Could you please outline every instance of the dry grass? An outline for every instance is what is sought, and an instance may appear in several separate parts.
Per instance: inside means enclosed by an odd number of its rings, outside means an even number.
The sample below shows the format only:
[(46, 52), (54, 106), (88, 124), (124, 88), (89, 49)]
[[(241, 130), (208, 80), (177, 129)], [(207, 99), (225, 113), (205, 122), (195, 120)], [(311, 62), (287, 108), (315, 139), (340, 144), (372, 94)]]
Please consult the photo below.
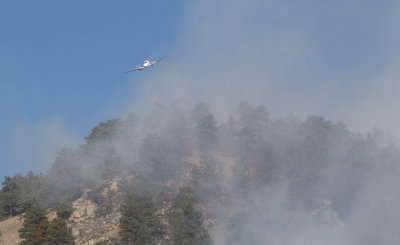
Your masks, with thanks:
[(2, 233), (1, 239), (0, 242), (1, 245), (18, 245), (21, 240), (19, 236), (18, 230), (22, 227), (23, 221), (22, 217), (20, 216), (16, 216), (11, 219), (8, 219), (4, 221), (0, 222), (0, 229)]

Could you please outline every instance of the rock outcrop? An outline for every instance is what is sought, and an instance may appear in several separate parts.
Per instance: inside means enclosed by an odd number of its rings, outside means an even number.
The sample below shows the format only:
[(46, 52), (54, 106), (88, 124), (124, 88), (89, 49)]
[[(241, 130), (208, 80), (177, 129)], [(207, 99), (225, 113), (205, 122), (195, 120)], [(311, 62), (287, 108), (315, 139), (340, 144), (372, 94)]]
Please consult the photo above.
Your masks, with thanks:
[[(68, 221), (69, 226), (72, 228), (73, 235), (76, 237), (75, 241), (77, 245), (92, 245), (99, 241), (108, 241), (112, 243), (116, 242), (118, 240), (119, 222), (121, 215), (119, 211), (120, 203), (117, 194), (110, 199), (112, 206), (111, 212), (105, 215), (100, 215), (96, 214), (97, 205), (87, 198), (89, 190), (86, 190), (83, 196), (74, 202), (73, 205), (74, 211)], [(106, 193), (111, 190), (116, 192), (118, 180), (114, 180), (103, 191), (103, 196), (106, 197)]]

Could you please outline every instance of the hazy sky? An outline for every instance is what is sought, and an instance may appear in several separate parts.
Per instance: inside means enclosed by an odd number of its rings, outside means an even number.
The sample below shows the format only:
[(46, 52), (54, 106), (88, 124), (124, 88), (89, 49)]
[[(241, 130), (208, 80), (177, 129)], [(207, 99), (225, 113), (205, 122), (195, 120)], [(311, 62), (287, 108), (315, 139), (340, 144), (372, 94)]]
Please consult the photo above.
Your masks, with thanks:
[[(400, 136), (399, 96), (400, 36), (398, 25), (400, 21), (400, 6), (398, 1), (346, 0), (328, 1), (306, 0), (300, 1), (262, 0), (144, 1), (49, 1), (0, 1), (0, 108), (2, 116), (0, 122), (0, 177), (32, 169), (36, 172), (46, 170), (62, 146), (76, 147), (98, 122), (121, 116), (125, 117), (127, 112), (141, 112), (157, 101), (165, 103), (180, 99), (193, 103), (200, 101), (213, 103), (215, 111), (224, 114), (242, 100), (265, 104), (274, 118), (293, 113), (300, 116), (318, 114), (336, 121), (342, 120), (350, 129), (364, 132), (376, 126)], [(171, 55), (156, 67), (138, 73), (122, 74), (125, 70), (134, 67), (146, 57), (158, 57), (167, 54)]]

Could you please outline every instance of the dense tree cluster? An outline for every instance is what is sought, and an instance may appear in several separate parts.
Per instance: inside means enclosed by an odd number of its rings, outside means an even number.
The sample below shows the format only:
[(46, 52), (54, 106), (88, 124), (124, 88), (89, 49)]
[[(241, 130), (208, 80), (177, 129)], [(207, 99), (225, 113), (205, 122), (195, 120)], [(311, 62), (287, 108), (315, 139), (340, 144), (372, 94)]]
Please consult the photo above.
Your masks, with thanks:
[(133, 193), (129, 194), (121, 208), (121, 214), (122, 216), (120, 220), (120, 231), (119, 233), (121, 237), (123, 242), (127, 244), (134, 244), (147, 245), (154, 244), (154, 237), (162, 233), (162, 228), (161, 223), (159, 219), (155, 214), (156, 209), (154, 200), (152, 196), (147, 192), (145, 191), (141, 193)]
[[(59, 217), (66, 218), (72, 213), (71, 203), (82, 195), (84, 189), (91, 189), (87, 196), (98, 205), (97, 215), (105, 215), (113, 210), (112, 198), (116, 193), (103, 194), (105, 182), (120, 177), (119, 190), (124, 195), (124, 202), (121, 208), (121, 238), (125, 243), (151, 244), (156, 237), (168, 233), (175, 244), (212, 244), (205, 225), (207, 218), (217, 224), (225, 222), (225, 229), (233, 235), (226, 238), (233, 244), (247, 241), (254, 245), (258, 241), (250, 242), (253, 231), (245, 232), (245, 225), (259, 222), (259, 217), (254, 217), (254, 210), (260, 211), (259, 201), (254, 198), (254, 192), (268, 200), (274, 199), (276, 194), (270, 189), (285, 187), (285, 205), (291, 208), (317, 209), (323, 200), (329, 200), (331, 207), (343, 221), (349, 218), (359, 200), (360, 194), (374, 174), (397, 168), (400, 157), (398, 149), (390, 144), (381, 144), (380, 134), (355, 134), (349, 131), (342, 122), (336, 123), (319, 116), (312, 116), (302, 119), (292, 116), (272, 120), (265, 106), (255, 106), (243, 101), (236, 109), (226, 121), (218, 122), (210, 104), (200, 103), (190, 110), (178, 103), (170, 106), (156, 105), (148, 116), (140, 118), (131, 115), (126, 119), (113, 119), (95, 126), (86, 138), (86, 142), (75, 150), (66, 148), (61, 150), (51, 167), (45, 174), (35, 175), (31, 172), (23, 176), (5, 177), (0, 194), (0, 218), (5, 219), (24, 212), (36, 210), (36, 216), (43, 215), (36, 205), (59, 209)], [(57, 226), (63, 226), (60, 218), (50, 223), (44, 219), (39, 221), (32, 218), (21, 231), (21, 236), (40, 242), (57, 238), (63, 234)], [(173, 203), (169, 212), (169, 228), (164, 227), (155, 213), (167, 203)], [(39, 233), (31, 235), (29, 223), (34, 223)], [(51, 238), (44, 234), (50, 231), (54, 234)], [(241, 232), (249, 236), (234, 237)], [(398, 181), (393, 181), (392, 186), (399, 185)]]
[(43, 184), (43, 175), (36, 176), (31, 170), (25, 176), (19, 175), (19, 174), (13, 177), (6, 176), (4, 181), (2, 183), (2, 188), (0, 192), (0, 219), (1, 219), (22, 213), (34, 203), (38, 202), (41, 198), (41, 192)]
[(45, 208), (39, 205), (35, 204), (26, 211), (23, 227), (19, 230), (20, 238), (25, 239), (19, 244), (24, 245), (36, 245), (43, 244), (47, 245), (60, 244), (72, 245), (75, 244), (71, 229), (67, 227), (67, 223), (63, 219), (58, 217), (50, 222), (46, 216), (46, 212)]
[(75, 210), (72, 206), (72, 204), (70, 203), (61, 203), (56, 209), (57, 218), (58, 217), (64, 219), (68, 219)]
[(66, 221), (60, 217), (56, 217), (58, 218), (53, 219), (50, 224), (47, 230), (47, 234), (46, 241), (44, 244), (49, 245), (58, 244), (73, 245), (75, 244), (73, 235), (72, 234), (71, 228), (68, 227)]
[(203, 220), (201, 212), (195, 208), (196, 203), (194, 194), (192, 188), (188, 186), (181, 188), (179, 192), (173, 201), (172, 206), (170, 212), (170, 218), (172, 233), (173, 240), (174, 244), (179, 245), (193, 244), (194, 245), (209, 245), (213, 244), (213, 243), (207, 231), (203, 225)]

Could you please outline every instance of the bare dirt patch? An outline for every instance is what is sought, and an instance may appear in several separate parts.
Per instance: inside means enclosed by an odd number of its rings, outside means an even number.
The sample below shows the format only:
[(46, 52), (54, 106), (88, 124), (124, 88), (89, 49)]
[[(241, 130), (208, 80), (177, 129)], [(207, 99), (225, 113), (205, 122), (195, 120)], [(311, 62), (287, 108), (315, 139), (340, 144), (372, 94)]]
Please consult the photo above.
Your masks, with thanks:
[(0, 238), (0, 244), (3, 245), (15, 245), (19, 244), (22, 240), (19, 237), (19, 235), (18, 230), (22, 227), (23, 221), (23, 220), (22, 216), (16, 216), (12, 218), (1, 222), (0, 223), (0, 230), (2, 234)]

